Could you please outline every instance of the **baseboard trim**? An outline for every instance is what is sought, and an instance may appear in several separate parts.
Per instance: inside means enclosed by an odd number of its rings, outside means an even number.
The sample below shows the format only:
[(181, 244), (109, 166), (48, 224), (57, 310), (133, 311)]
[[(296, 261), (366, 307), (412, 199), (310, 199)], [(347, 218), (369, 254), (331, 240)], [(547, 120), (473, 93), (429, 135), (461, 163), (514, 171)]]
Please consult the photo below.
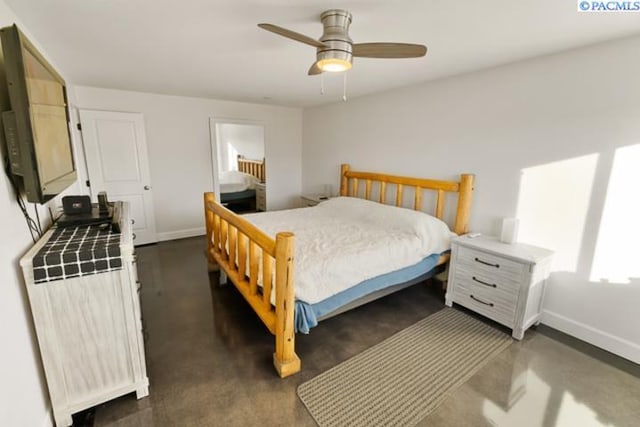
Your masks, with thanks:
[(178, 239), (186, 238), (204, 235), (206, 234), (206, 230), (203, 226), (198, 228), (188, 229), (168, 232), (158, 233), (156, 235), (157, 241), (177, 240)]
[(544, 309), (541, 322), (546, 325), (614, 354), (629, 360), (640, 365), (640, 345), (600, 330), (556, 313)]

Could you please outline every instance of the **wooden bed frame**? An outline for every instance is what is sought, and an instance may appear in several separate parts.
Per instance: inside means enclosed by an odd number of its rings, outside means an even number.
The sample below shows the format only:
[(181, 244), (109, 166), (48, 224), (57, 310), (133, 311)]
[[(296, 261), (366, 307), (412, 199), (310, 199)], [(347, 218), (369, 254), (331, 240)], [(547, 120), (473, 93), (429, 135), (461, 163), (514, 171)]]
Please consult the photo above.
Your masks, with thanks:
[[(273, 364), (282, 379), (299, 371), (302, 363), (294, 350), (294, 309), (295, 305), (293, 260), (294, 248), (294, 234), (286, 231), (277, 233), (274, 239), (243, 218), (230, 211), (215, 201), (214, 193), (208, 191), (204, 196), (204, 202), (207, 242), (207, 253), (210, 271), (217, 265), (225, 272), (271, 333), (275, 335), (275, 351), (273, 355)], [(358, 197), (361, 193), (359, 184), (364, 183), (364, 198), (372, 200), (372, 183), (378, 182), (378, 201), (385, 204), (388, 187), (395, 186), (395, 206), (402, 206), (404, 188), (412, 188), (414, 192), (414, 210), (421, 210), (423, 203), (423, 190), (432, 190), (436, 192), (435, 216), (443, 220), (446, 192), (459, 193), (455, 221), (452, 228), (457, 234), (465, 234), (467, 230), (473, 191), (474, 175), (462, 174), (458, 182), (405, 177), (365, 172), (351, 171), (348, 164), (342, 164), (341, 169), (340, 195)], [(449, 255), (442, 255), (438, 261), (438, 266), (448, 261)], [(275, 291), (275, 307), (271, 303), (271, 293)], [(258, 275), (261, 271), (262, 287), (258, 287)], [(249, 263), (249, 275), (245, 275)]]
[(264, 158), (261, 160), (255, 160), (247, 159), (242, 155), (238, 155), (237, 160), (238, 171), (246, 173), (256, 177), (261, 181), (259, 182), (265, 182), (265, 162)]

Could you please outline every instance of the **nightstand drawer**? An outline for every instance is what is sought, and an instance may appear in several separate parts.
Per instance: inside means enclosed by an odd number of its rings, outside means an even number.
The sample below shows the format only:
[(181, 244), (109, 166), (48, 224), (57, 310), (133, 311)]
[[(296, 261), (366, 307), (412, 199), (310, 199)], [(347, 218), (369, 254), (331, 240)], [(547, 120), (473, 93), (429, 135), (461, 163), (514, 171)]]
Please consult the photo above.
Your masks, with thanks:
[(515, 305), (506, 303), (498, 299), (489, 297), (478, 293), (474, 293), (462, 288), (457, 288), (455, 292), (455, 302), (491, 319), (508, 327), (513, 328), (515, 321)]
[(463, 294), (472, 294), (483, 298), (489, 300), (495, 304), (499, 304), (511, 309), (517, 305), (518, 294), (513, 292), (511, 288), (507, 287), (489, 287), (479, 283), (471, 278), (461, 277), (456, 274), (455, 278), (454, 278), (456, 290)]
[(473, 249), (459, 246), (456, 263), (467, 266), (469, 270), (476, 272), (482, 272), (489, 275), (495, 275), (503, 278), (520, 282), (525, 269), (525, 265), (499, 256)]
[(261, 211), (266, 211), (266, 197), (262, 194), (257, 193), (256, 196), (256, 210)]
[(461, 263), (456, 265), (454, 279), (458, 283), (465, 283), (469, 289), (474, 289), (491, 290), (502, 293), (509, 294), (515, 301), (520, 291), (521, 283), (521, 276), (515, 277), (511, 275), (496, 271), (487, 271), (487, 270), (468, 263)]

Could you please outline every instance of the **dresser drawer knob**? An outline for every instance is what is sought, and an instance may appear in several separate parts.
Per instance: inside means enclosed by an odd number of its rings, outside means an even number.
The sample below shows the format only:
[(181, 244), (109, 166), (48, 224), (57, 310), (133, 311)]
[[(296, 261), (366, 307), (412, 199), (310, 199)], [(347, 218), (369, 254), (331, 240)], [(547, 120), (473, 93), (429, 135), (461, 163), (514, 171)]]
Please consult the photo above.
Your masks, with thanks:
[(485, 265), (494, 267), (499, 268), (500, 268), (500, 266), (499, 264), (495, 264), (484, 261), (476, 257), (475, 256), (475, 261)]
[(489, 287), (495, 288), (498, 286), (495, 284), (489, 283), (476, 278), (475, 276), (472, 276), (472, 280), (473, 280), (476, 282)]
[(494, 304), (489, 302), (486, 302), (476, 297), (473, 296), (475, 295), (470, 295), (470, 298), (482, 304), (492, 307), (494, 306)]

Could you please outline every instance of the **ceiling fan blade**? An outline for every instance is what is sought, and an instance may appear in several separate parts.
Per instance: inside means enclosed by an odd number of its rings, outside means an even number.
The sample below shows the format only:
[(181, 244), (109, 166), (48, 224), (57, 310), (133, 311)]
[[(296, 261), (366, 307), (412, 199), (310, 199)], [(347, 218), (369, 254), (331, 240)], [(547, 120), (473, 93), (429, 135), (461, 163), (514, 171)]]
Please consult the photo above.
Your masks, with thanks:
[(277, 34), (293, 40), (301, 42), (314, 47), (321, 48), (327, 47), (324, 43), (307, 36), (272, 24), (265, 23), (261, 23), (257, 26), (263, 29)]
[(383, 58), (410, 58), (421, 57), (425, 55), (427, 51), (426, 46), (417, 44), (399, 43), (361, 43), (357, 44), (353, 44), (353, 56), (356, 57)]
[(309, 76), (321, 74), (324, 71), (317, 66), (317, 62), (314, 62), (310, 68), (308, 72), (308, 74)]

